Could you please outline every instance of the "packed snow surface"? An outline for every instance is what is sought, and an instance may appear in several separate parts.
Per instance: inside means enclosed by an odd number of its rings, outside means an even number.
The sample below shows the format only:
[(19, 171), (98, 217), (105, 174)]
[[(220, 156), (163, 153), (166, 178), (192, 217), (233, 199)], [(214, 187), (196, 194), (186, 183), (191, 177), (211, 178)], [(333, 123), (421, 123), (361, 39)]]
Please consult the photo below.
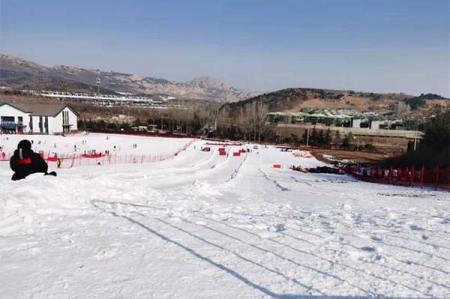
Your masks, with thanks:
[[(0, 162), (0, 297), (6, 298), (254, 298), (320, 296), (450, 297), (450, 199), (448, 193), (429, 189), (399, 187), (359, 182), (347, 176), (299, 173), (287, 168), (292, 165), (313, 166), (322, 164), (313, 158), (301, 158), (273, 147), (247, 145), (227, 148), (228, 156), (220, 156), (215, 145), (209, 153), (200, 150), (206, 141), (197, 140), (174, 158), (155, 163), (102, 165), (58, 169), (58, 177), (52, 177), (35, 174), (25, 180), (13, 182), (7, 162)], [(73, 152), (75, 143), (79, 145), (78, 150), (112, 150), (113, 145), (128, 153), (174, 153), (192, 140), (91, 134), (65, 137), (33, 136), (35, 148)], [(13, 150), (21, 136), (2, 135), (0, 140), (4, 149)], [(248, 148), (252, 151), (236, 157), (231, 154), (241, 148)], [(278, 162), (283, 168), (272, 168)]]

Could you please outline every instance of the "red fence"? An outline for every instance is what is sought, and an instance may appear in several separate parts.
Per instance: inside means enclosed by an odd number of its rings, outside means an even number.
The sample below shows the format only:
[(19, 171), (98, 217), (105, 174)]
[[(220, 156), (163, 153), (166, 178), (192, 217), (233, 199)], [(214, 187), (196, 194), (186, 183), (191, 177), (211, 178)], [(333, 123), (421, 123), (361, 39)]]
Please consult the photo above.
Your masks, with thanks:
[(123, 135), (144, 136), (158, 137), (171, 138), (195, 138), (195, 136), (182, 133), (170, 132), (163, 132), (165, 133), (159, 132), (137, 131), (126, 131), (106, 130), (96, 129), (94, 130), (90, 130), (89, 132), (95, 133), (116, 134)]
[(55, 160), (49, 157), (47, 160), (49, 164), (53, 163), (58, 168), (69, 168), (81, 166), (103, 165), (124, 164), (139, 164), (157, 162), (173, 158), (177, 155), (173, 154), (149, 155), (118, 155), (115, 154), (111, 155), (98, 155), (89, 157), (85, 155), (67, 155), (59, 157)]
[[(45, 153), (40, 151), (41, 156), (48, 162), (50, 166), (53, 165), (59, 168), (70, 168), (80, 166), (100, 165), (117, 164), (139, 164), (156, 162), (170, 159), (175, 157), (186, 149), (197, 140), (194, 139), (175, 152), (169, 153), (152, 155), (120, 154), (106, 154), (102, 153), (80, 154), (65, 154)], [(0, 152), (0, 161), (9, 161), (11, 156), (3, 152)]]
[(394, 184), (412, 186), (437, 186), (450, 189), (450, 168), (442, 169), (438, 167), (431, 169), (426, 169), (424, 166), (417, 170), (414, 166), (402, 168), (380, 168), (360, 167), (352, 166), (344, 169), (348, 173), (362, 180), (381, 183)]

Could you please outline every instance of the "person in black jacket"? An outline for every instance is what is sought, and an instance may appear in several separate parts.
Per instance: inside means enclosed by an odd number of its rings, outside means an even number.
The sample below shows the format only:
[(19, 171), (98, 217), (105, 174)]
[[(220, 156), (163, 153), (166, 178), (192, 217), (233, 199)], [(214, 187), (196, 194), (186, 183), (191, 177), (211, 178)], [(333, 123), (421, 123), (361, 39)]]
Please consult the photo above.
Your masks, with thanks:
[(48, 165), (44, 159), (38, 154), (32, 151), (31, 146), (31, 142), (27, 140), (23, 140), (19, 142), (17, 150), (15, 150), (13, 155), (10, 160), (10, 166), (14, 173), (11, 179), (14, 180), (20, 180), (25, 178), (31, 174), (40, 172), (46, 175), (52, 175), (56, 176), (55, 172), (48, 173)]

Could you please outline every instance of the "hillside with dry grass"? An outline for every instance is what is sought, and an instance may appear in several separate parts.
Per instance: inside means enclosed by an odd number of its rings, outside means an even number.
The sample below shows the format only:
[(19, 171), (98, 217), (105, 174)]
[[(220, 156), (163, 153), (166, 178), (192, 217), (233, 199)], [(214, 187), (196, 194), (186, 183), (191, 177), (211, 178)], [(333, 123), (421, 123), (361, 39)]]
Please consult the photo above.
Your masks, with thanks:
[(242, 115), (243, 111), (250, 110), (250, 106), (257, 104), (263, 107), (270, 112), (297, 112), (304, 108), (337, 109), (351, 109), (360, 112), (372, 111), (382, 115), (389, 114), (404, 118), (411, 118), (427, 116), (443, 109), (444, 110), (450, 107), (450, 100), (436, 95), (428, 94), (423, 94), (417, 97), (400, 93), (379, 93), (347, 91), (304, 88), (290, 88), (261, 95), (242, 101), (223, 105), (221, 109), (221, 114), (228, 117)]

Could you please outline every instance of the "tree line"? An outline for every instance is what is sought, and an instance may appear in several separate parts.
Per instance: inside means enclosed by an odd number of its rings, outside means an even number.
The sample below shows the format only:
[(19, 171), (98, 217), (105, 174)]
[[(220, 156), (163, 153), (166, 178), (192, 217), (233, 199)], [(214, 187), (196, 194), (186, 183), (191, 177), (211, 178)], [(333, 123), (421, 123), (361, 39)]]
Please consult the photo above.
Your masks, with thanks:
[(423, 138), (418, 145), (416, 151), (411, 151), (401, 156), (392, 158), (385, 161), (385, 164), (390, 166), (407, 167), (414, 165), (418, 167), (424, 166), (429, 168), (439, 166), (437, 167), (446, 168), (450, 167), (450, 109), (436, 114), (436, 115), (425, 122), (425, 129)]

